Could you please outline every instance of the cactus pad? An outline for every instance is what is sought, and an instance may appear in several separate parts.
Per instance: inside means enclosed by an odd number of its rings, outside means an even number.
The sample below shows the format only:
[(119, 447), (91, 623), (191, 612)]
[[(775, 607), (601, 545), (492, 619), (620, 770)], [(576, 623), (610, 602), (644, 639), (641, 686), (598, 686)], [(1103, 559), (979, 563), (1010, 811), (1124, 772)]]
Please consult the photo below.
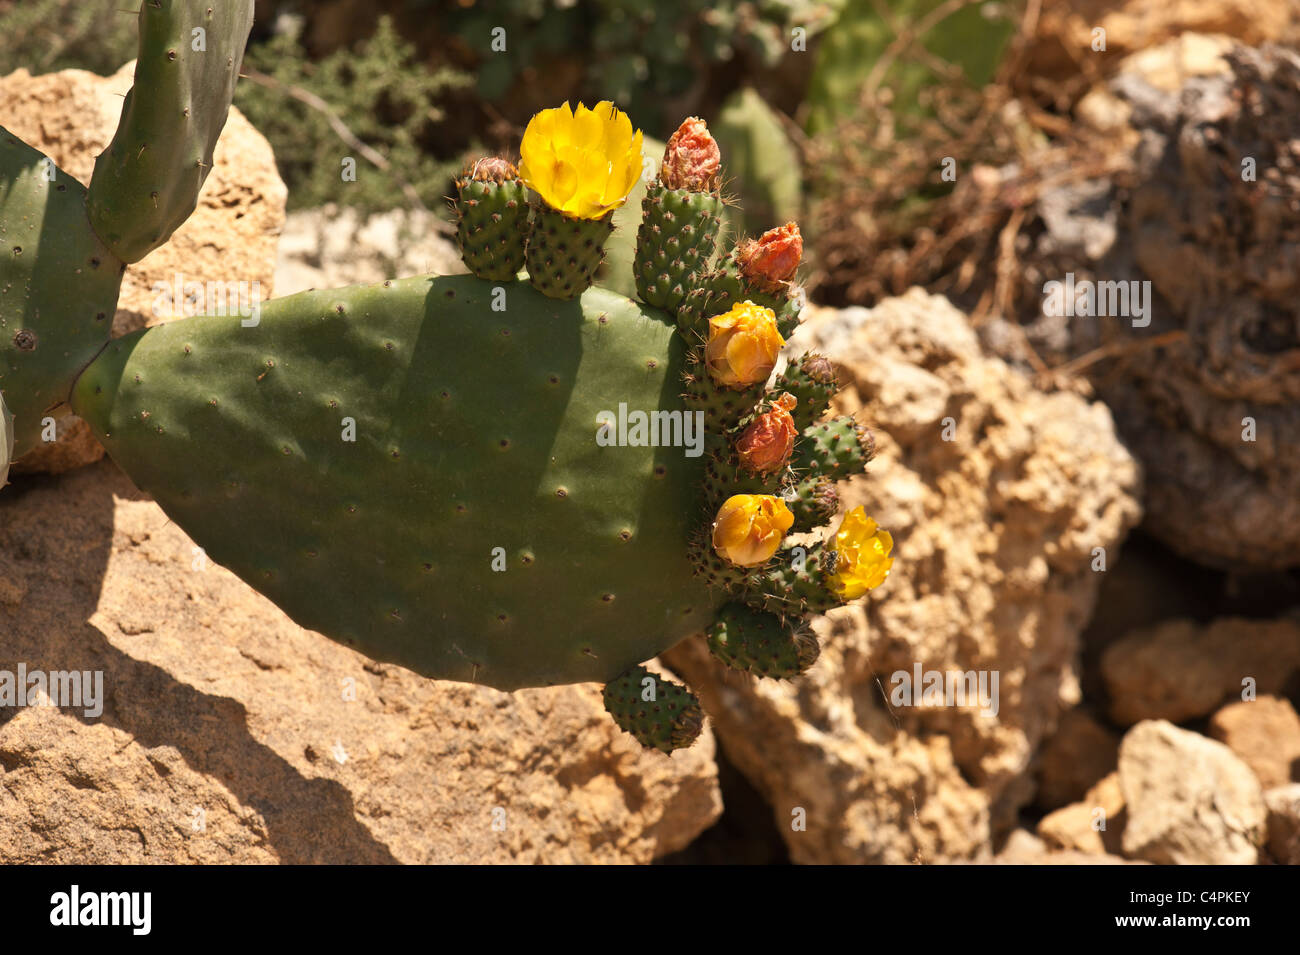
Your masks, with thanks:
[(703, 729), (703, 712), (696, 697), (686, 688), (657, 676), (642, 666), (636, 666), (605, 686), (604, 699), (606, 708), (620, 728), (634, 736), (643, 746), (660, 750), (666, 753), (691, 745)]
[(613, 211), (600, 219), (584, 219), (562, 213), (539, 203), (534, 210), (532, 226), (527, 247), (526, 261), (531, 285), (552, 299), (570, 300), (590, 287), (603, 260), (605, 241), (613, 230)]
[(21, 456), (37, 444), (44, 416), (62, 414), (76, 378), (108, 341), (124, 265), (95, 235), (86, 220), (85, 187), (53, 165), (48, 158), (0, 128), (0, 390), (13, 416), (14, 455)]
[(786, 619), (737, 603), (731, 603), (721, 609), (707, 635), (711, 653), (730, 668), (764, 677), (791, 679), (806, 671), (818, 659), (820, 647), (810, 627), (795, 618)]
[(497, 281), (512, 281), (524, 265), (529, 213), (526, 188), (515, 173), (514, 177), (497, 181), (468, 176), (457, 181), (457, 199), (455, 205), (458, 221), (457, 238), (463, 261), (472, 273), (480, 278)]
[(667, 189), (658, 181), (648, 185), (643, 203), (643, 217), (638, 232), (637, 256), (634, 264), (637, 292), (644, 301), (657, 307), (674, 310), (680, 306), (694, 286), (697, 277), (707, 271), (711, 262), (722, 221), (723, 201), (719, 196), (685, 189)]
[(574, 302), (558, 303), (523, 285), (509, 287), (506, 311), (492, 311), (493, 286), (468, 276), (408, 279), (366, 287), (303, 293), (265, 304), (258, 327), (244, 328), (238, 317), (198, 316), (115, 340), (79, 380), (73, 402), (118, 462), (210, 556), (271, 598), (302, 625), (427, 676), (486, 684), (502, 689), (610, 679), (706, 625), (719, 598), (693, 577), (686, 544), (697, 519), (701, 462), (678, 447), (597, 446), (598, 414), (625, 402), (632, 408), (680, 410), (681, 345), (667, 316), (597, 288)]
[(213, 165), (213, 153), (227, 117), (253, 18), (254, 0), (144, 0), (139, 6), (139, 53), (133, 86), (125, 98), (120, 123), (113, 140), (96, 161), (87, 204), (93, 228), (122, 260), (133, 263), (164, 243), (195, 209), (200, 191)]

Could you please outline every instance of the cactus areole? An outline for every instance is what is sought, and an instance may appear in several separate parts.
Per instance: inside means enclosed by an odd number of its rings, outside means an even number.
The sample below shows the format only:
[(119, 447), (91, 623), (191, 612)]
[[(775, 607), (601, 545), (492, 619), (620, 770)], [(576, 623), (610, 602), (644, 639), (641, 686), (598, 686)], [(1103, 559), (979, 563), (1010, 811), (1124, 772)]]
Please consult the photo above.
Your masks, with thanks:
[[(140, 10), (140, 66), (117, 133), (86, 190), (16, 138), (0, 129), (0, 235), (9, 247), (0, 262), (0, 487), (11, 459), (33, 448), (48, 417), (73, 411), (85, 419), (116, 461), (206, 552), (305, 625), (377, 659), (438, 679), (474, 682), (503, 689), (602, 681), (610, 716), (645, 746), (669, 752), (693, 742), (705, 720), (694, 694), (639, 665), (684, 638), (705, 639), (720, 663), (761, 676), (792, 680), (817, 661), (818, 645), (805, 619), (880, 586), (892, 567), (892, 538), (858, 508), (831, 530), (838, 503), (835, 482), (864, 470), (875, 448), (871, 434), (853, 418), (823, 419), (836, 390), (833, 369), (821, 356), (800, 357), (767, 385), (803, 303), (794, 280), (803, 246), (796, 224), (733, 243), (715, 262), (726, 163), (702, 118), (683, 122), (645, 196), (634, 267), (639, 303), (594, 284), (613, 216), (642, 172), (641, 133), (610, 103), (542, 111), (527, 128), (520, 167), (491, 156), (467, 166), (453, 197), (466, 276), (425, 276), (285, 297), (262, 305), (258, 320), (212, 314), (161, 325), (108, 341), (123, 265), (163, 243), (192, 210), (227, 113), (253, 4), (150, 0)], [(208, 38), (204, 52), (182, 43), (200, 27)]]

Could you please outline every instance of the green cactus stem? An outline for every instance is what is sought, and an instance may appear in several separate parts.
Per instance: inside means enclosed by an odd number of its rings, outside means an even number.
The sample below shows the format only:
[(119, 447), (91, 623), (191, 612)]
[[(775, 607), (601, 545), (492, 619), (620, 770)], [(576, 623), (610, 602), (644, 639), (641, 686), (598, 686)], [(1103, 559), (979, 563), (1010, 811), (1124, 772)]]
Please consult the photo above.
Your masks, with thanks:
[(830, 586), (837, 562), (836, 553), (820, 541), (809, 545), (793, 545), (785, 547), (758, 573), (749, 580), (744, 601), (752, 607), (782, 616), (798, 616), (808, 613), (822, 613), (846, 603)]
[(598, 219), (586, 219), (564, 214), (540, 202), (535, 206), (526, 255), (527, 268), (531, 285), (550, 299), (571, 300), (591, 286), (603, 259), (604, 243), (613, 230), (613, 211)]
[(696, 696), (683, 686), (661, 678), (638, 664), (605, 686), (603, 695), (605, 707), (619, 727), (633, 736), (645, 747), (668, 753), (691, 745), (702, 732), (704, 715)]
[(784, 371), (777, 376), (774, 390), (789, 392), (797, 398), (798, 403), (792, 414), (797, 428), (802, 431), (821, 418), (838, 391), (837, 377), (833, 364), (824, 356), (812, 353), (807, 353), (790, 362)]
[(39, 443), (44, 418), (64, 415), (75, 378), (107, 343), (125, 264), (94, 234), (86, 220), (84, 187), (42, 154), (0, 128), (0, 390), (13, 417), (13, 454), (20, 457)]
[(839, 494), (834, 480), (821, 473), (805, 477), (793, 485), (783, 497), (795, 518), (794, 531), (808, 531), (828, 523), (837, 513), (839, 505)]
[(116, 339), (79, 379), (72, 403), (116, 460), (208, 554), (276, 602), (296, 621), (377, 658), (429, 676), (506, 688), (608, 680), (706, 625), (721, 598), (693, 575), (687, 544), (698, 517), (702, 461), (673, 446), (600, 446), (597, 416), (624, 400), (631, 407), (681, 412), (679, 385), (684, 349), (668, 316), (597, 288), (573, 302), (555, 302), (523, 284), (510, 288), (506, 311), (492, 311), (493, 285), (468, 276), (414, 278), (340, 290), (307, 292), (265, 303), (257, 328), (242, 328), (239, 317), (200, 316)]
[(514, 166), (504, 159), (488, 158), (474, 163), (456, 183), (457, 196), (454, 204), (458, 222), (457, 239), (463, 261), (470, 272), (480, 278), (495, 281), (511, 281), (524, 266), (529, 214), (527, 191)]
[(730, 603), (721, 608), (707, 634), (708, 647), (713, 655), (731, 669), (777, 679), (792, 679), (804, 672), (815, 663), (821, 651), (818, 642), (810, 627), (797, 618), (784, 618), (737, 603)]
[(129, 263), (138, 261), (165, 242), (196, 208), (198, 195), (213, 165), (213, 153), (227, 117), (253, 18), (254, 0), (142, 0), (139, 11), (139, 54), (133, 86), (126, 96), (118, 129), (111, 143), (96, 160), (87, 202), (91, 225), (116, 256)]
[(792, 466), (799, 473), (806, 472), (834, 479), (839, 479), (862, 473), (875, 454), (875, 440), (871, 431), (857, 422), (852, 416), (840, 416), (827, 421), (811, 425), (803, 432), (797, 446)]

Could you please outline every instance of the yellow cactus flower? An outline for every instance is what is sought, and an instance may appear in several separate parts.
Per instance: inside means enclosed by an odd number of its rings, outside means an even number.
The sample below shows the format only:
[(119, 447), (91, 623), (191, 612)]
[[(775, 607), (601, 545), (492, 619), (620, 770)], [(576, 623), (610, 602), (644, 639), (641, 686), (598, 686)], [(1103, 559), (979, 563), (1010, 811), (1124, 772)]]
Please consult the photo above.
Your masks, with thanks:
[(771, 495), (736, 494), (727, 499), (719, 509), (712, 530), (712, 546), (720, 556), (742, 567), (753, 567), (767, 562), (776, 552), (782, 540), (793, 524), (794, 517), (782, 499)]
[(765, 381), (774, 367), (780, 350), (785, 342), (778, 330), (773, 309), (746, 302), (734, 304), (728, 312), (709, 318), (709, 337), (705, 349), (705, 358), (708, 371), (718, 384), (735, 389), (742, 389)]
[(893, 540), (889, 532), (878, 528), (876, 521), (866, 516), (864, 507), (858, 506), (846, 515), (835, 537), (834, 549), (838, 557), (835, 572), (830, 581), (831, 589), (844, 600), (853, 600), (884, 582), (893, 564), (892, 552)]
[(575, 113), (566, 101), (560, 108), (543, 110), (532, 117), (521, 140), (520, 178), (551, 207), (566, 214), (585, 219), (599, 219), (623, 204), (642, 173), (642, 131), (634, 132), (629, 118), (609, 101), (601, 101), (592, 110), (580, 103)]

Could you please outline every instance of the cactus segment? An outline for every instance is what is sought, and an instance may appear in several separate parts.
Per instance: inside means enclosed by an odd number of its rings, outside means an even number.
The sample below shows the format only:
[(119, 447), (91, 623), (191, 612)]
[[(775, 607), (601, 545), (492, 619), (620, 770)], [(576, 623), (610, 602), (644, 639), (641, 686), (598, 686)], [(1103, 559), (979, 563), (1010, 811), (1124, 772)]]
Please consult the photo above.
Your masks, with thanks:
[(696, 276), (704, 274), (710, 266), (722, 221), (723, 203), (719, 196), (685, 189), (667, 189), (658, 180), (648, 185), (642, 206), (643, 218), (637, 233), (637, 246), (634, 270), (637, 292), (646, 303), (671, 311), (678, 309), (694, 286)]
[(776, 379), (774, 390), (788, 392), (794, 395), (798, 402), (792, 413), (796, 427), (802, 432), (822, 417), (838, 390), (837, 376), (833, 365), (827, 357), (807, 352), (796, 361), (792, 361)]
[(796, 545), (784, 548), (760, 572), (749, 579), (744, 602), (755, 608), (782, 616), (798, 616), (807, 613), (822, 613), (845, 604), (844, 599), (835, 593), (831, 585), (831, 578), (835, 571), (838, 556), (821, 541), (808, 545)]
[(19, 457), (37, 445), (45, 416), (66, 414), (66, 403), (77, 376), (107, 343), (125, 265), (97, 238), (86, 220), (85, 187), (55, 166), (52, 160), (0, 128), (0, 390), (13, 418), (13, 456)]
[(715, 433), (731, 429), (742, 419), (751, 412), (766, 392), (765, 384), (761, 383), (747, 389), (737, 390), (716, 385), (705, 370), (702, 361), (696, 360), (691, 363), (692, 373), (686, 382), (685, 400), (688, 408), (704, 412), (708, 430)]
[(708, 318), (725, 312), (737, 303), (747, 301), (772, 309), (776, 317), (777, 327), (783, 338), (788, 338), (798, 324), (801, 307), (797, 298), (785, 287), (773, 289), (748, 280), (743, 272), (738, 254), (739, 246), (721, 258), (715, 268), (706, 274), (687, 295), (677, 314), (679, 328), (690, 340), (707, 334)]
[(683, 686), (658, 676), (638, 664), (605, 686), (603, 695), (605, 707), (620, 728), (632, 735), (645, 747), (668, 753), (691, 745), (702, 731), (704, 714), (696, 696)]
[(777, 679), (792, 679), (810, 668), (820, 655), (820, 646), (810, 627), (796, 618), (783, 619), (777, 615), (757, 610), (740, 603), (730, 603), (721, 608), (707, 634), (708, 646), (713, 655), (731, 669)]
[(131, 264), (164, 243), (191, 214), (213, 162), (213, 151), (225, 124), (253, 19), (254, 0), (144, 0), (139, 9), (139, 56), (132, 88), (125, 98), (119, 127), (109, 147), (97, 158), (89, 192), (88, 206), (92, 227), (119, 258)]
[(796, 471), (822, 475), (832, 479), (839, 479), (862, 473), (875, 454), (875, 440), (871, 431), (858, 423), (852, 416), (843, 416), (809, 426), (803, 432), (796, 449), (793, 466)]
[(14, 437), (12, 425), (12, 415), (0, 394), (0, 488), (6, 485), (10, 465), (13, 459)]
[(808, 531), (828, 523), (838, 511), (839, 503), (838, 491), (834, 480), (824, 475), (816, 474), (804, 478), (792, 486), (784, 497), (795, 518), (794, 530), (799, 531)]
[(307, 292), (265, 303), (257, 327), (241, 327), (240, 317), (204, 316), (162, 325), (113, 341), (79, 379), (72, 402), (116, 460), (208, 554), (276, 602), (296, 621), (371, 656), (434, 678), (473, 682), (504, 689), (610, 679), (706, 626), (722, 597), (693, 576), (687, 545), (698, 518), (702, 458), (687, 457), (682, 447), (597, 443), (601, 412), (620, 408), (677, 411), (684, 349), (668, 316), (598, 288), (574, 302), (556, 302), (521, 284), (509, 287), (506, 311), (493, 311), (494, 286), (469, 276), (414, 278), (340, 290)]
[(524, 267), (529, 211), (526, 189), (513, 166), (503, 160), (482, 160), (465, 176), (457, 180), (455, 208), (458, 220), (457, 239), (463, 261), (470, 272), (480, 278), (495, 281), (512, 281)]
[(727, 498), (736, 493), (775, 494), (781, 485), (780, 475), (757, 475), (742, 470), (734, 453), (728, 449), (718, 449), (707, 457), (704, 480), (704, 499), (712, 512)]
[(613, 228), (613, 211), (598, 219), (586, 219), (568, 215), (551, 208), (544, 203), (538, 203), (535, 208), (526, 253), (527, 268), (531, 285), (549, 298), (567, 300), (575, 298), (591, 286), (602, 261), (604, 245)]

